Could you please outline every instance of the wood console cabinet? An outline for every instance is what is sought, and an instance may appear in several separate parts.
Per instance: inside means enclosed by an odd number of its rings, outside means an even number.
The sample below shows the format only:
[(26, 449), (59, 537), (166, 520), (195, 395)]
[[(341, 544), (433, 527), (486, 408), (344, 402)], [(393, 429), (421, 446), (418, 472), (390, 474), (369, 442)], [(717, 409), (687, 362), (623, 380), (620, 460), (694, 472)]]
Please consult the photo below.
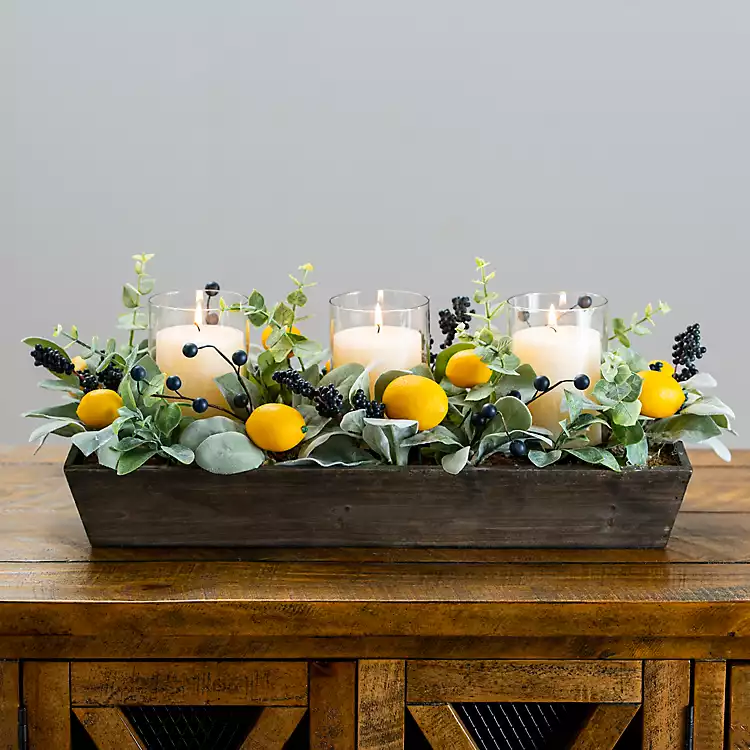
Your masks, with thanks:
[(666, 551), (502, 550), (91, 550), (61, 476), (61, 455), (46, 453), (32, 461), (25, 451), (0, 451), (0, 750), (15, 750), (21, 741), (32, 750), (116, 750), (173, 748), (209, 750), (429, 750), (683, 750), (750, 750), (750, 454), (740, 454), (728, 468), (693, 453), (696, 474)]

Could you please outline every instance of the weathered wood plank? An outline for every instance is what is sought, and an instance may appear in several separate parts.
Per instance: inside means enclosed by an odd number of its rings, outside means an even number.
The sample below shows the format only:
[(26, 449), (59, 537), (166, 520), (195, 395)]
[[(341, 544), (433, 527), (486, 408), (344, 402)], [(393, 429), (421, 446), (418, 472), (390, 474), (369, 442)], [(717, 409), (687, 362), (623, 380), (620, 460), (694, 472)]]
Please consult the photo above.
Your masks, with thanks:
[(282, 750), (306, 712), (305, 707), (266, 707), (262, 712), (256, 723), (239, 750)]
[(309, 709), (310, 713), (310, 750), (354, 750), (356, 743), (356, 662), (322, 662), (312, 661), (310, 665)]
[(129, 721), (119, 708), (112, 707), (110, 708), (95, 708), (91, 709), (75, 708), (74, 712), (99, 750), (146, 750), (146, 746), (142, 742)]
[(640, 708), (640, 704), (601, 704), (595, 707), (571, 745), (570, 750), (613, 750), (625, 730)]
[(690, 701), (690, 663), (686, 661), (648, 661), (644, 663), (643, 704), (644, 750), (681, 750), (685, 747), (686, 709)]
[(409, 710), (433, 750), (478, 750), (478, 747), (466, 729), (452, 706), (445, 704), (438, 705), (409, 705)]
[(509, 701), (514, 702), (559, 702), (628, 703), (639, 702), (641, 698), (641, 663), (637, 661), (494, 661), (426, 660), (407, 662), (407, 702), (412, 703), (440, 703)]
[(739, 665), (733, 664), (730, 669), (730, 686), (729, 747), (733, 750), (743, 750), (750, 747), (750, 665)]
[(19, 676), (19, 666), (17, 661), (0, 661), (0, 750), (16, 750), (18, 738)]
[(221, 662), (76, 662), (71, 665), (71, 694), (73, 706), (138, 705), (217, 705), (305, 706), (307, 702), (307, 665), (303, 662)]
[(358, 750), (404, 750), (405, 695), (405, 663), (399, 660), (360, 660), (358, 664)]
[(69, 662), (36, 662), (32, 661), (23, 663), (23, 699), (27, 710), (29, 750), (71, 750), (71, 719), (69, 679)]
[(726, 662), (722, 661), (697, 661), (694, 666), (693, 687), (694, 719), (693, 750), (724, 750), (724, 726), (725, 722)]

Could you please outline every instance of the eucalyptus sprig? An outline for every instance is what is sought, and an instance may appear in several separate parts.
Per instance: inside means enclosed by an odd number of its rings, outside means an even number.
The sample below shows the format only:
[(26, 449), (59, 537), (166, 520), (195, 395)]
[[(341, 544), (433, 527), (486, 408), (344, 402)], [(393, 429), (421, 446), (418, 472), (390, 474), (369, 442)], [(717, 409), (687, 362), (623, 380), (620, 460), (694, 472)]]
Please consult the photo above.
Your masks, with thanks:
[(646, 307), (642, 317), (637, 313), (633, 314), (630, 324), (626, 326), (623, 318), (613, 318), (613, 335), (609, 337), (609, 341), (618, 340), (624, 347), (630, 347), (631, 345), (629, 334), (634, 334), (640, 336), (649, 335), (652, 331), (648, 324), (653, 328), (656, 324), (653, 318), (656, 313), (666, 314), (672, 310), (667, 303), (660, 301), (655, 309), (650, 302)]
[(148, 318), (142, 307), (142, 297), (153, 292), (155, 279), (147, 274), (146, 269), (147, 263), (153, 258), (155, 254), (139, 254), (131, 256), (135, 262), (134, 267), (136, 275), (136, 284), (126, 283), (122, 290), (122, 303), (129, 311), (118, 317), (118, 328), (129, 331), (128, 348), (133, 349), (136, 331), (148, 329)]
[(500, 297), (497, 293), (489, 289), (488, 282), (494, 279), (496, 275), (495, 270), (487, 274), (487, 270), (490, 264), (482, 258), (476, 257), (475, 262), (476, 266), (480, 274), (480, 279), (472, 281), (479, 287), (473, 294), (473, 299), (476, 304), (484, 306), (484, 315), (478, 314), (475, 316), (485, 321), (488, 327), (492, 328), (492, 322), (505, 305), (504, 300), (493, 306), (493, 302)]

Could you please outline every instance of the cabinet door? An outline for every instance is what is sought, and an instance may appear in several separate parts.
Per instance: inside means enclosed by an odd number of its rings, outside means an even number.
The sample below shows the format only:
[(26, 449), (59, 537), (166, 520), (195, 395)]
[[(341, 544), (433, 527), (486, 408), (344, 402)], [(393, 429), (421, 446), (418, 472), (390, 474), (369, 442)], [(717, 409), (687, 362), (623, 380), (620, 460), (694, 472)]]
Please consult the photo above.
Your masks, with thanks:
[(23, 688), (29, 721), (29, 749), (36, 750), (136, 750), (177, 747), (202, 750), (283, 750), (308, 710), (308, 663), (301, 661), (141, 662), (93, 662), (26, 662), (23, 668)]

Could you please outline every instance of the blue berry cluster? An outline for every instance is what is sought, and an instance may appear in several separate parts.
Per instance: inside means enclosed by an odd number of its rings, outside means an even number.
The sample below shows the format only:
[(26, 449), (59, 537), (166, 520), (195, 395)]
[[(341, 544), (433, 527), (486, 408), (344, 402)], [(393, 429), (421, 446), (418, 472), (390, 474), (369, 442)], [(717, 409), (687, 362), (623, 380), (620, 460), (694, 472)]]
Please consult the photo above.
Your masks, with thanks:
[(272, 377), (274, 381), (287, 388), (294, 393), (312, 400), (319, 415), (325, 417), (334, 417), (341, 413), (344, 401), (343, 396), (332, 384), (327, 385), (317, 389), (297, 371), (291, 368), (273, 373)]
[(360, 389), (353, 395), (352, 404), (355, 409), (364, 409), (366, 417), (371, 418), (376, 418), (381, 419), (385, 417), (385, 404), (376, 400), (370, 400), (364, 390)]
[(695, 361), (701, 359), (707, 351), (706, 347), (701, 345), (701, 333), (699, 324), (695, 323), (687, 327), (685, 331), (675, 336), (673, 348), (673, 362), (675, 369), (680, 368), (673, 377), (679, 382), (684, 382), (698, 373)]
[(452, 310), (447, 308), (439, 311), (439, 323), (441, 331), (445, 337), (444, 341), (440, 346), (441, 349), (445, 349), (452, 345), (455, 339), (458, 324), (462, 323), (468, 326), (472, 319), (471, 315), (475, 312), (471, 307), (471, 302), (468, 296), (457, 296), (451, 299), (452, 306)]

